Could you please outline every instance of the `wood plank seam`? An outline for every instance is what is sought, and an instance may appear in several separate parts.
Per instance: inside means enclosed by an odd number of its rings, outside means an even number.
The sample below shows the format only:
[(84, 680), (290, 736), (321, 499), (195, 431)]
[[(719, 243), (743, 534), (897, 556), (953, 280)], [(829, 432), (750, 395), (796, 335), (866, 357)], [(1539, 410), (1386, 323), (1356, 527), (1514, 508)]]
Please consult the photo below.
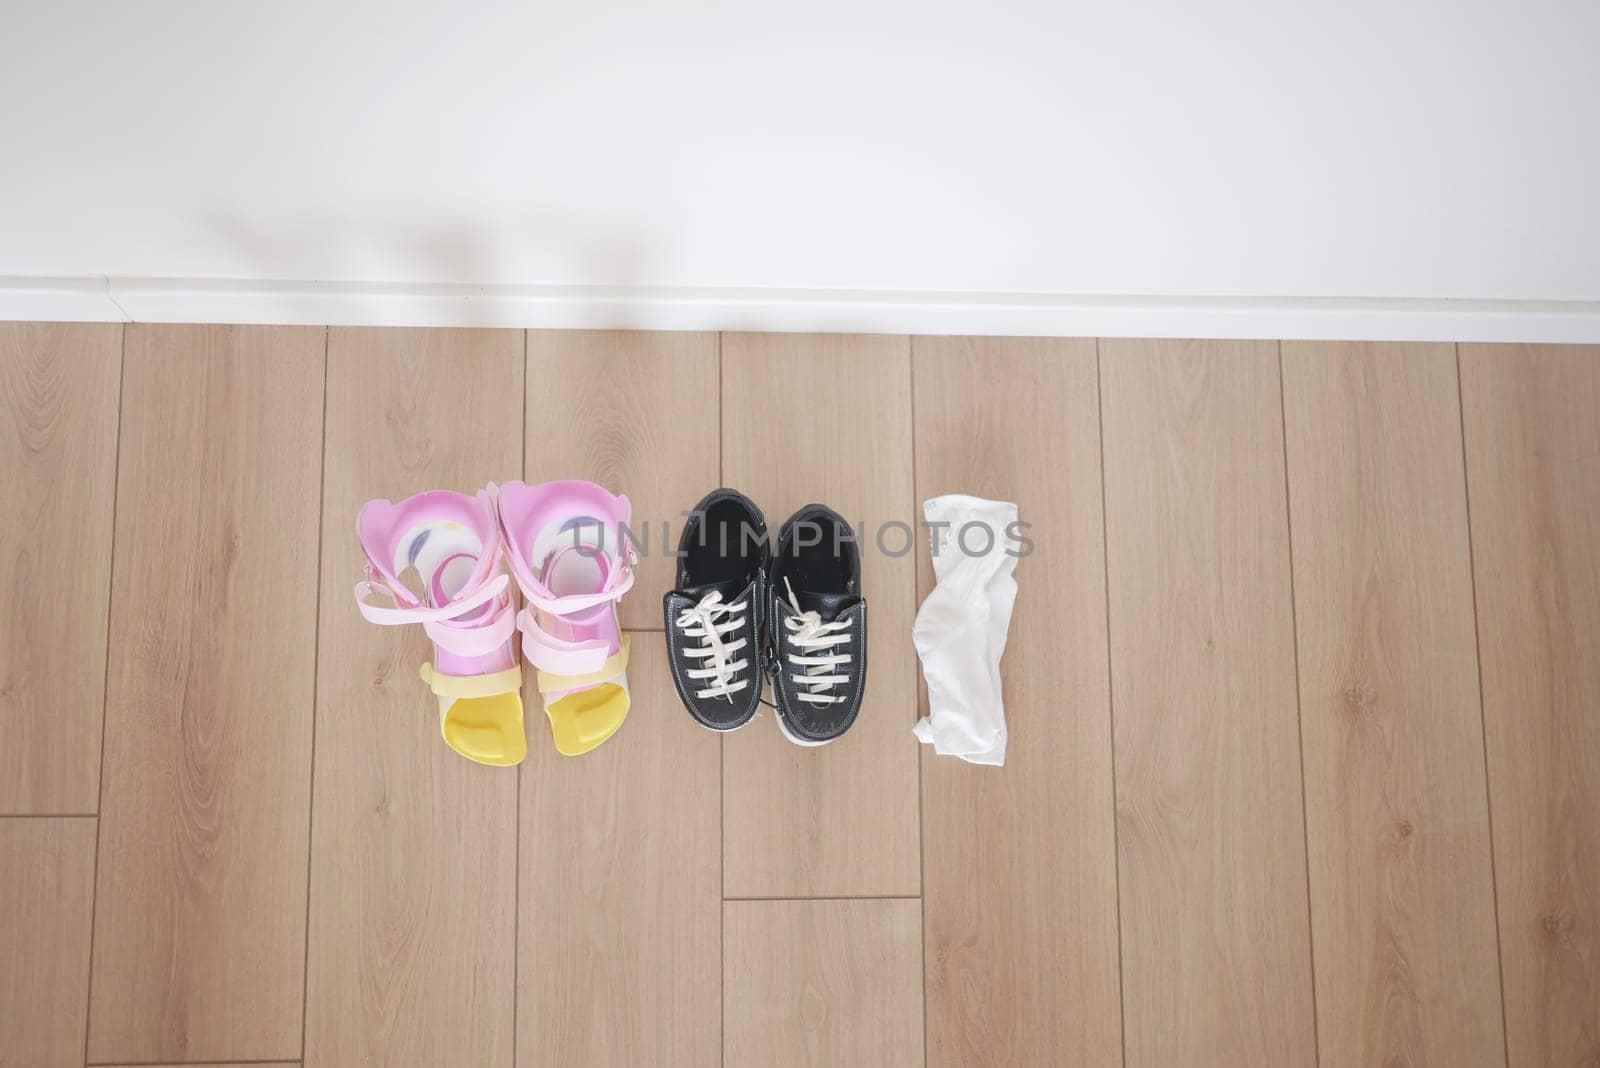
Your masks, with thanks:
[(313, 708), (310, 739), (310, 766), (313, 774), (308, 777), (308, 807), (306, 873), (305, 935), (302, 962), (302, 1010), (300, 1059), (305, 1058), (307, 1005), (309, 1000), (309, 960), (315, 812), (315, 785), (314, 780), (317, 728), (316, 702), (319, 691), (321, 600), (324, 582), (323, 565), (324, 526), (326, 521), (325, 498), (327, 455), (328, 364), (330, 328), (324, 326), (322, 427), (321, 432), (322, 457), (319, 467), (317, 562), (317, 579), (316, 602), (319, 606), (314, 623), (312, 675)]
[(1116, 763), (1115, 758), (1116, 707), (1110, 643), (1111, 623), (1109, 544), (1105, 486), (1105, 442), (1100, 338), (1095, 338), (1097, 431), (1102, 529), (1102, 552), (1104, 611), (1106, 630), (1106, 676), (1107, 680), (1109, 743), (1113, 757), (1110, 770), (1113, 850), (1113, 881), (1116, 903), (1115, 917), (1118, 958), (1117, 978), (1118, 984), (1119, 1040), (1122, 1065), (1126, 1065), (1127, 1040), (1122, 931), (1120, 873), (1120, 846), (1117, 813)]
[(1461, 451), (1470, 583), (1473, 607), (1474, 645), (1479, 701), (1479, 722), (1484, 754), (1484, 788), (1487, 817), (1492, 898), (1495, 918), (1495, 937), (1501, 1011), (1504, 1064), (1510, 1064), (1510, 1024), (1506, 1011), (1503, 946), (1500, 922), (1499, 879), (1496, 864), (1493, 810), (1493, 794), (1490, 781), (1489, 754), (1483, 682), (1483, 658), (1476, 578), (1477, 568), (1473, 542), (1473, 525), (1465, 425), (1465, 402), (1461, 368), (1460, 344), (1453, 345), (1458, 392), (1457, 401)]
[(770, 902), (793, 901), (872, 901), (923, 900), (922, 895), (895, 894), (885, 895), (841, 895), (830, 894), (824, 895), (737, 896), (721, 898), (727, 902)]
[(197, 1068), (234, 1068), (234, 1065), (265, 1065), (275, 1068), (279, 1065), (291, 1068), (299, 1064), (298, 1060), (86, 1060), (83, 1064), (83, 1068), (184, 1068), (184, 1065), (193, 1065)]
[(245, 1059), (247, 1060), (212, 1061), (197, 1061), (191, 1062), (166, 1060), (162, 1061), (85, 1061), (85, 1068), (182, 1068), (186, 1065), (193, 1065), (197, 1068), (234, 1068), (234, 1066), (284, 1066), (290, 1068), (300, 1065), (301, 1061), (284, 1061), (280, 1059)]
[(94, 812), (68, 812), (66, 813), (9, 813), (0, 815), (0, 820), (58, 819), (95, 819), (99, 815)]
[[(721, 1068), (726, 1066), (726, 929), (725, 908), (718, 906), (719, 941), (719, 969), (718, 974), (719, 996), (718, 1057)], [(725, 779), (725, 739), (719, 739), (719, 759), (718, 774), (719, 794), (718, 811), (719, 895), (726, 902), (726, 858), (725, 809), (720, 796), (721, 786)], [(717, 334), (718, 368), (717, 408), (718, 414), (718, 487), (725, 485), (724, 404), (724, 374), (723, 351), (725, 331)]]
[[(519, 764), (516, 770), (518, 801), (515, 814), (514, 871), (514, 893), (513, 944), (515, 948), (513, 967), (511, 1068), (518, 1068), (520, 1048), (520, 1003), (521, 965), (520, 938), (522, 905), (521, 890), (521, 803), (523, 780), (523, 765)], [(525, 483), (527, 475), (527, 392), (529, 357), (529, 330), (523, 329), (522, 334), (523, 347), (521, 392), (522, 406), (520, 426), (519, 476)], [(521, 660), (520, 641), (518, 647), (519, 664)]]
[(116, 514), (119, 495), (122, 417), (126, 362), (127, 329), (125, 325), (119, 330), (119, 370), (116, 443), (114, 451), (112, 511), (112, 542), (108, 573), (105, 674), (102, 687), (100, 766), (97, 778), (96, 827), (90, 922), (90, 951), (85, 994), (84, 1032), (84, 1059), (87, 1064), (90, 1038), (89, 1011), (92, 1004), (95, 914), (98, 901), (99, 875), (98, 869), (101, 823), (98, 816), (103, 810), (106, 711), (110, 696), (109, 680), (111, 659), (110, 642), (114, 605), (116, 547)]
[(1289, 560), (1289, 584), (1295, 688), (1297, 747), (1300, 764), (1300, 788), (1302, 804), (1302, 835), (1305, 842), (1306, 903), (1308, 922), (1306, 930), (1312, 990), (1313, 1052), (1319, 1066), (1321, 1053), (1320, 1023), (1316, 985), (1316, 965), (1313, 911), (1311, 896), (1311, 854), (1306, 792), (1302, 686), (1299, 649), (1298, 603), (1295, 585), (1293, 523), (1290, 484), (1282, 344), (1281, 339), (1277, 344), (1277, 367), (1279, 379), (1279, 413), (1283, 454), (1285, 518)]
[[(925, 900), (927, 881), (926, 873), (927, 851), (924, 844), (923, 779), (923, 761), (920, 751), (917, 762), (917, 836), (919, 859), (918, 901), (919, 905), (919, 953), (921, 958), (922, 1026), (922, 1063), (926, 1065), (929, 1042), (928, 973), (926, 958), (926, 943), (928, 935)], [(912, 472), (912, 497), (910, 514), (914, 517), (920, 515), (920, 504), (925, 491), (917, 479), (916, 420), (916, 337), (908, 337), (908, 380), (907, 401), (908, 405)], [(920, 695), (925, 689), (919, 657), (917, 676), (917, 686), (920, 710)], [(920, 601), (915, 610), (920, 611)]]

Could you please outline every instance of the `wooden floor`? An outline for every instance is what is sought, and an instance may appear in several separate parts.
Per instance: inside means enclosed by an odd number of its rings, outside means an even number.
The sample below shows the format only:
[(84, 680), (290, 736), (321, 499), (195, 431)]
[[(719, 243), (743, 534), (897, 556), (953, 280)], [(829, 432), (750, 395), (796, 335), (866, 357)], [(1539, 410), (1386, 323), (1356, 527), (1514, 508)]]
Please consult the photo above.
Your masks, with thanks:
[[(611, 1065), (1588, 1065), (1600, 1064), (1600, 350), (1548, 347), (0, 324), (0, 1064)], [(675, 703), (658, 629), (672, 563), (652, 544), (623, 617), (635, 634), (632, 717), (618, 737), (580, 760), (557, 756), (534, 710), (528, 761), (517, 771), (472, 766), (444, 748), (416, 668), (429, 651), (423, 634), (366, 626), (350, 601), (361, 563), (352, 521), (366, 498), (516, 479), (589, 478), (632, 496), (636, 517), (672, 519), (718, 483), (749, 491), (775, 522), (815, 498), (862, 522), (916, 522), (923, 497), (957, 491), (1018, 500), (1032, 536), (1004, 665), (1011, 748), (1003, 770), (931, 756), (911, 738), (920, 681), (909, 626), (932, 581), (927, 553), (866, 559), (873, 622), (870, 695), (854, 731), (822, 751), (788, 745), (768, 717), (727, 738), (700, 730)]]

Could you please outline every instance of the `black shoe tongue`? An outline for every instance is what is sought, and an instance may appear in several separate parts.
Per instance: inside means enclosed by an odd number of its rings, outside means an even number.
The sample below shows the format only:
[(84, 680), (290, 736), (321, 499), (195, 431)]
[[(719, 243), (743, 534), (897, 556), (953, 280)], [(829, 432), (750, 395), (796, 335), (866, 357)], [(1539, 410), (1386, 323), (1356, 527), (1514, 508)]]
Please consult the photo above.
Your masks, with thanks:
[(821, 593), (801, 590), (794, 593), (802, 612), (816, 611), (824, 621), (832, 621), (842, 612), (860, 599), (857, 595), (841, 593)]
[(676, 592), (696, 602), (713, 592), (721, 593), (723, 603), (730, 604), (740, 598), (750, 588), (750, 581), (739, 578), (733, 578), (723, 581), (706, 583), (681, 587)]

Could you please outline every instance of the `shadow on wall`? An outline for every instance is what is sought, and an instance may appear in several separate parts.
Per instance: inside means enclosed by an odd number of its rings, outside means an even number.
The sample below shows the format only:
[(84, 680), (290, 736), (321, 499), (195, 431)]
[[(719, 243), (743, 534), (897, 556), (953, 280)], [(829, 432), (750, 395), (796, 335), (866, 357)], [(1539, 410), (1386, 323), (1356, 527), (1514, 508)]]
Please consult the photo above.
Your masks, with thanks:
[[(528, 286), (569, 288), (560, 298), (570, 306), (578, 287), (595, 287), (591, 294), (608, 325), (621, 329), (645, 327), (635, 302), (625, 305), (607, 298), (605, 291), (660, 284), (652, 269), (666, 258), (664, 231), (643, 224), (575, 219), (570, 211), (530, 207), (500, 230), (484, 231), (480, 222), (450, 221), (446, 213), (426, 208), (366, 214), (310, 214), (272, 223), (239, 210), (213, 211), (201, 217), (202, 228), (216, 236), (217, 246), (238, 253), (233, 261), (251, 264), (248, 279), (220, 283), (233, 290), (266, 279), (249, 297), (252, 307), (277, 312), (289, 322), (320, 295), (338, 299), (341, 316), (378, 324), (406, 322), (405, 305), (415, 301), (418, 286), (436, 292), (440, 301), (469, 305), (472, 324), (522, 327), (528, 314)], [(309, 262), (338, 264), (341, 277), (302, 282), (309, 274), (299, 266)], [(529, 262), (540, 265), (539, 275), (504, 281)]]

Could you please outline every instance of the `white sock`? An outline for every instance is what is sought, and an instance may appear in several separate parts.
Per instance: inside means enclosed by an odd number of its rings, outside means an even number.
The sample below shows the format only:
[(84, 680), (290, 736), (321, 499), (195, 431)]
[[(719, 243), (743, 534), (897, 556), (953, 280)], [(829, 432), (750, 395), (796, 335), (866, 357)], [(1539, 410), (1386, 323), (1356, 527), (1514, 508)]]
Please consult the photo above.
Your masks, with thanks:
[(998, 766), (1004, 763), (1007, 738), (999, 670), (1016, 596), (1014, 543), (1007, 532), (1018, 517), (1018, 505), (962, 495), (946, 495), (924, 501), (924, 518), (932, 527), (933, 564), (937, 583), (920, 607), (913, 627), (913, 639), (928, 687), (930, 713), (913, 727), (914, 735), (941, 755), (954, 755), (973, 763)]

